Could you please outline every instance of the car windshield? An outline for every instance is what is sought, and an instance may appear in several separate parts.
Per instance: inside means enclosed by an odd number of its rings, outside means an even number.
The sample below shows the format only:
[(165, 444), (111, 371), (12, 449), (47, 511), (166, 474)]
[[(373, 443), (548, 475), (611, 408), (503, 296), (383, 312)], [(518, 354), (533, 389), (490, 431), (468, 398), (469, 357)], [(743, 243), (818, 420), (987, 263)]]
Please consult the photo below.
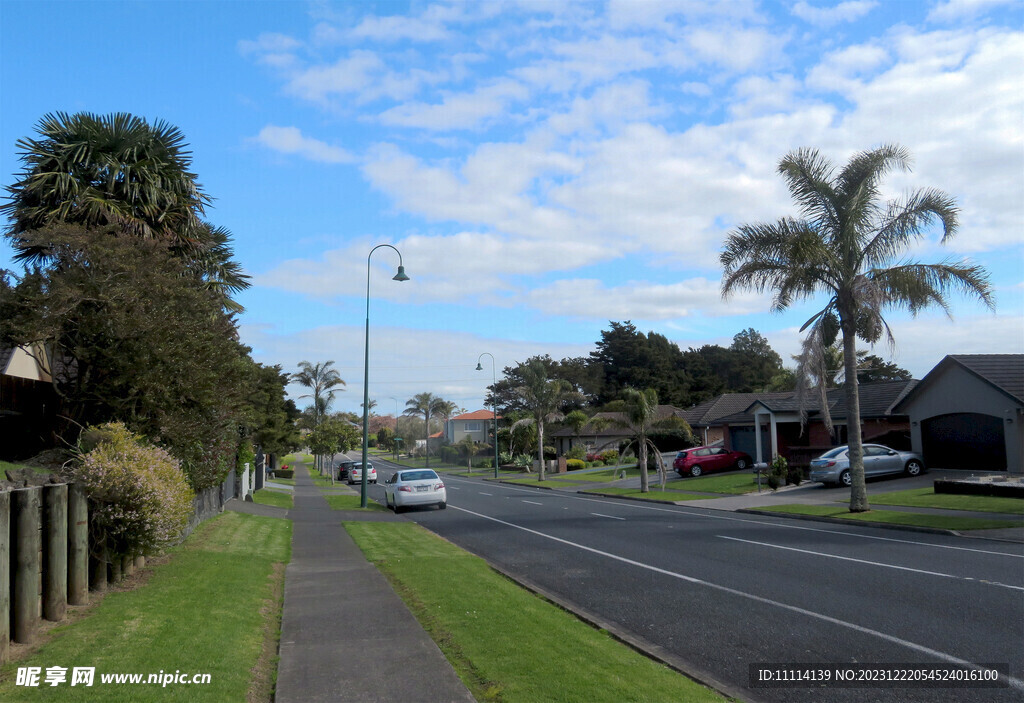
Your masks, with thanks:
[(687, 452), (683, 451), (679, 451), (677, 455), (677, 458), (686, 458), (687, 456)]
[(431, 470), (424, 470), (420, 471), (415, 471), (403, 472), (401, 475), (401, 480), (404, 481), (429, 480), (438, 478), (437, 474)]
[(845, 453), (847, 449), (844, 445), (843, 447), (838, 447), (831, 450), (820, 456), (820, 458), (835, 458)]

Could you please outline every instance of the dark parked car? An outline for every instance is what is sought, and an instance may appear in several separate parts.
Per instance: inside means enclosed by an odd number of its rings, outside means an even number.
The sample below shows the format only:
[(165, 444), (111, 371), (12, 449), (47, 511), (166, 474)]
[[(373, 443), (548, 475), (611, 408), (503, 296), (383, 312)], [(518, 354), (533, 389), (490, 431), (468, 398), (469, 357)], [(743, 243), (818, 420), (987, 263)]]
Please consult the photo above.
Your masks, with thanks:
[(705, 473), (734, 468), (742, 470), (751, 465), (752, 461), (751, 457), (744, 452), (727, 450), (722, 447), (703, 446), (689, 449), (678, 452), (673, 464), (676, 471), (682, 476), (699, 476)]
[(348, 480), (350, 470), (353, 466), (360, 465), (362, 461), (344, 460), (339, 462), (337, 476), (336, 480)]

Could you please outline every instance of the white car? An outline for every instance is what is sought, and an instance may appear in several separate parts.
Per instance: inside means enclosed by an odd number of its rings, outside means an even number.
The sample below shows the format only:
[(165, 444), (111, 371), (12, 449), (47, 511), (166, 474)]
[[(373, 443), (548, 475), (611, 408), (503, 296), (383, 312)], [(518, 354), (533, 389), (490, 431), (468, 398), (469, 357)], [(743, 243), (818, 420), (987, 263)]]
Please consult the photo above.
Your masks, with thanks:
[[(358, 461), (348, 468), (348, 476), (347, 480), (349, 485), (362, 482), (362, 462)], [(377, 473), (373, 465), (367, 462), (368, 471), (367, 478), (367, 483), (377, 484)]]
[(445, 509), (447, 506), (445, 485), (435, 471), (428, 469), (410, 469), (398, 471), (390, 478), (385, 481), (385, 498), (386, 506), (398, 513), (407, 506), (437, 505), (438, 509)]

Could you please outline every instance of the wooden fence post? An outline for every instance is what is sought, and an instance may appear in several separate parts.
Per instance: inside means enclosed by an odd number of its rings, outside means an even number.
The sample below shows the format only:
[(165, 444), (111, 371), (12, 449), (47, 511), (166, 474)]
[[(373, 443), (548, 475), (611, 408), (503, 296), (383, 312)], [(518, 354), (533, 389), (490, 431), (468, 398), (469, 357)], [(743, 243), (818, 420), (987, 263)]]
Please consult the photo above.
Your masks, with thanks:
[(88, 603), (88, 576), (89, 564), (88, 541), (88, 509), (85, 488), (79, 482), (69, 485), (68, 503), (68, 603), (72, 605), (84, 605)]
[(43, 595), (42, 612), (44, 619), (52, 621), (62, 621), (66, 615), (68, 572), (68, 484), (57, 484), (44, 486), (45, 519), (44, 523), (45, 545), (43, 556)]
[(10, 500), (10, 491), (2, 491), (0, 495), (0, 663), (6, 662), (9, 655), (10, 625)]
[(41, 487), (32, 487), (12, 491), (12, 522), (14, 535), (11, 543), (14, 553), (12, 560), (14, 570), (12, 595), (13, 625), (12, 639), (19, 643), (31, 643), (37, 623), (39, 611), (40, 523)]

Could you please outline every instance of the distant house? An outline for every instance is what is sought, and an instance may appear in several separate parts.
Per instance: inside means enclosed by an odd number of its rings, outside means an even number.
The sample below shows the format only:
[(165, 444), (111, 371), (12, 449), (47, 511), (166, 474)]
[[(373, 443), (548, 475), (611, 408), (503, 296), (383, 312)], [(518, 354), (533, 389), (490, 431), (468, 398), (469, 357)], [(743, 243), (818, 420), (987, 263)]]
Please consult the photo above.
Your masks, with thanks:
[(25, 347), (0, 347), (0, 438), (0, 458), (8, 459), (28, 456), (48, 446), (49, 441), (48, 434), (52, 428), (58, 400), (53, 388), (47, 355), (40, 350), (31, 350)]
[[(586, 447), (588, 452), (598, 452), (618, 448), (620, 444), (629, 440), (630, 436), (624, 425), (626, 416), (620, 412), (598, 412), (582, 429), (577, 437), (572, 427), (564, 427), (545, 433), (545, 439), (552, 442), (558, 455), (562, 455), (574, 446), (581, 444)], [(672, 405), (658, 405), (656, 412), (658, 421), (673, 417), (684, 418), (684, 411)]]
[[(725, 394), (687, 410), (682, 415), (701, 438), (703, 444), (722, 443), (725, 448), (747, 452), (758, 461), (770, 461), (775, 455), (783, 455), (792, 465), (807, 465), (812, 458), (834, 446), (845, 443), (847, 435), (847, 417), (844, 389), (836, 388), (827, 391), (826, 399), (833, 426), (831, 434), (826, 427), (819, 398), (815, 394), (806, 399), (807, 424), (801, 425), (800, 409), (795, 392)], [(896, 411), (895, 406), (915, 385), (917, 381), (886, 381), (861, 384), (859, 388), (862, 435), (864, 441), (881, 443), (899, 449), (909, 449), (911, 445), (909, 417)]]
[(1024, 354), (947, 355), (898, 403), (897, 410), (909, 416), (912, 448), (923, 455), (927, 465), (936, 468), (1024, 473)]
[[(480, 410), (456, 416), (448, 420), (445, 426), (444, 435), (449, 443), (457, 443), (467, 436), (472, 437), (473, 441), (489, 444), (493, 441), (492, 436), (494, 420), (494, 412), (486, 410)], [(497, 419), (501, 421), (501, 415)]]

